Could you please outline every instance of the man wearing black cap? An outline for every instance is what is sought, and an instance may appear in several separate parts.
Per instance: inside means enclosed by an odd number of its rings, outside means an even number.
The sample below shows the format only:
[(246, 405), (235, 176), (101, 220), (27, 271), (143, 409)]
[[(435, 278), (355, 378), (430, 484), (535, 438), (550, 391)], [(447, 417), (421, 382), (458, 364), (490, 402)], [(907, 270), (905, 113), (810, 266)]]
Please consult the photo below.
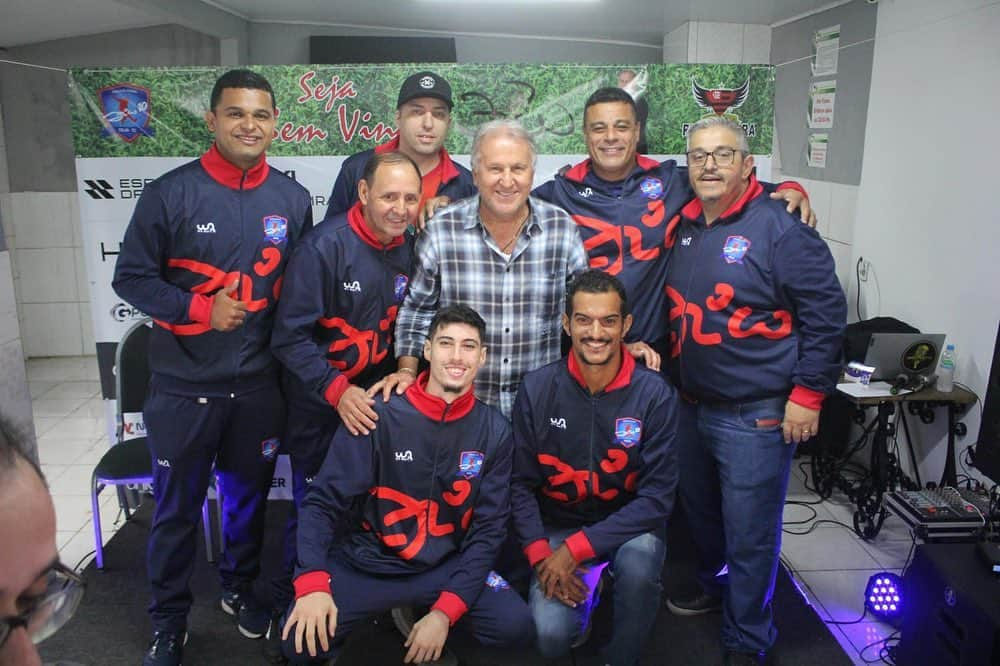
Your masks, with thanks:
[(451, 121), (452, 98), (450, 84), (434, 72), (422, 71), (409, 76), (402, 85), (399, 93), (395, 118), (398, 135), (393, 141), (348, 157), (343, 163), (329, 199), (324, 221), (348, 210), (358, 198), (358, 184), (364, 167), (373, 153), (399, 151), (412, 159), (420, 169), (422, 180), (421, 211), (427, 199), (440, 198), (438, 206), (476, 194), (470, 170), (452, 161), (444, 147)]

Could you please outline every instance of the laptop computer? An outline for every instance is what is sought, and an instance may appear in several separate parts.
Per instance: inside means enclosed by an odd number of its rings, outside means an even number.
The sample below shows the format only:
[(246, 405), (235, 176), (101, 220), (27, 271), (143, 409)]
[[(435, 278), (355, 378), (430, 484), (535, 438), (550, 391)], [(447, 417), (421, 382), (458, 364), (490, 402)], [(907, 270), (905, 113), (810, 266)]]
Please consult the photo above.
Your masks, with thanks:
[(897, 333), (876, 333), (871, 334), (864, 364), (876, 367), (871, 379), (892, 382), (899, 374), (914, 375), (930, 375), (936, 372), (938, 357), (943, 348), (945, 334)]

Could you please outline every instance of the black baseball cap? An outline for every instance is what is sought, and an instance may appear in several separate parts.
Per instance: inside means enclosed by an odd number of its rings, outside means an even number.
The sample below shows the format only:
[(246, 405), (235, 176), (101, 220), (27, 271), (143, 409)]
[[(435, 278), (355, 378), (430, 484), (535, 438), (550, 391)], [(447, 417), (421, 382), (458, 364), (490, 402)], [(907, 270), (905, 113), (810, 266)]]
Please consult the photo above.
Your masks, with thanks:
[(397, 102), (397, 109), (410, 100), (422, 97), (432, 97), (444, 101), (448, 106), (449, 110), (453, 108), (450, 85), (446, 80), (433, 72), (423, 71), (414, 74), (408, 77), (401, 86)]

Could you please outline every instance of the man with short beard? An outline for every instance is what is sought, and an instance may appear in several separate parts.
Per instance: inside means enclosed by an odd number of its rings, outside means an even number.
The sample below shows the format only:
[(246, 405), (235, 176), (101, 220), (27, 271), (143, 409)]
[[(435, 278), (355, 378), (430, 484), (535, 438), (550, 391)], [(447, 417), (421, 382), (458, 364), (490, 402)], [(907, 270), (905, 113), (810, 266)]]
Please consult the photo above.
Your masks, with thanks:
[(413, 240), (406, 231), (416, 218), (420, 197), (420, 173), (415, 163), (401, 152), (372, 154), (359, 183), (359, 199), (347, 213), (336, 216), (305, 237), (289, 262), (272, 336), (271, 350), (283, 365), (289, 419), (282, 448), (290, 457), (294, 498), (286, 528), (284, 570), (274, 583), (274, 611), (267, 634), (269, 654), (278, 652), (281, 631), (276, 619), (293, 598), (292, 575), (296, 559), (297, 508), (320, 467), (333, 434), (342, 425), (352, 434), (368, 434), (378, 419), (366, 390), (394, 367), (393, 336), (396, 313), (404, 297), (411, 272)]
[(602, 572), (607, 567), (614, 581), (614, 625), (609, 643), (602, 649), (602, 663), (629, 666), (636, 664), (655, 620), (660, 603), (660, 576), (665, 554), (665, 525), (672, 510), (677, 471), (674, 447), (678, 396), (662, 375), (637, 364), (622, 344), (632, 322), (624, 286), (615, 278), (595, 269), (581, 274), (570, 286), (562, 325), (573, 342), (568, 357), (525, 375), (513, 411), (515, 455), (512, 501), (513, 521), (521, 547), (535, 571), (530, 588), (530, 607), (536, 625), (539, 649), (546, 658), (560, 658), (586, 640)]
[(298, 563), (294, 585), (296, 596), (284, 625), (283, 652), (294, 661), (335, 656), (358, 621), (398, 606), (429, 607), (430, 611), (413, 625), (406, 640), (406, 663), (438, 660), (453, 625), (465, 626), (483, 645), (516, 646), (531, 642), (534, 630), (525, 603), (502, 578), (490, 571), (495, 554), (504, 538), (509, 510), (511, 444), (509, 424), (499, 412), (475, 399), (471, 386), (486, 357), (484, 320), (470, 307), (454, 305), (441, 309), (432, 320), (423, 352), (429, 366), (402, 395), (392, 395), (388, 402), (376, 401), (378, 427), (361, 436), (340, 428), (329, 445), (329, 451), (302, 504), (298, 536)]

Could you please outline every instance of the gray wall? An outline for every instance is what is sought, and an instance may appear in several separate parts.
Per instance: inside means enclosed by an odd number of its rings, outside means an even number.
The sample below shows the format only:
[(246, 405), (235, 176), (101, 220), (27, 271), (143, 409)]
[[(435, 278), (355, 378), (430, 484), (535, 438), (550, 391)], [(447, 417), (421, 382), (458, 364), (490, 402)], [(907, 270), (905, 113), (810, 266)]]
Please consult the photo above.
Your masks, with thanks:
[[(549, 39), (531, 39), (512, 37), (476, 37), (455, 35), (457, 62), (462, 63), (520, 62), (546, 63), (573, 62), (585, 64), (652, 63), (662, 62), (662, 50), (659, 45), (651, 47)], [(269, 23), (253, 23), (249, 30), (249, 57), (252, 64), (310, 64), (308, 38), (313, 35), (334, 35), (413, 36), (419, 33), (385, 30), (366, 29), (361, 33), (340, 27)], [(449, 36), (439, 33), (428, 33), (424, 36), (443, 37)]]
[[(10, 192), (64, 192), (76, 190), (69, 108), (66, 96), (66, 76), (65, 72), (0, 63), (0, 100), (7, 137), (7, 153), (10, 175)], [(61, 68), (79, 67), (216, 65), (219, 61), (219, 44), (217, 39), (176, 25), (166, 25), (53, 41), (10, 49), (5, 59)]]
[[(781, 158), (781, 169), (786, 175), (852, 185), (859, 185), (865, 139), (866, 117), (869, 99), (877, 10), (874, 4), (853, 2), (774, 29), (771, 40), (771, 62), (776, 65), (775, 100), (775, 132)], [(812, 40), (814, 31), (837, 24), (841, 27), (838, 69), (836, 74), (813, 77), (811, 71)], [(806, 123), (810, 82), (837, 80), (833, 128), (809, 130)], [(807, 167), (808, 135), (813, 132), (829, 134), (829, 142), (826, 169)], [(861, 41), (857, 46), (844, 47)]]

